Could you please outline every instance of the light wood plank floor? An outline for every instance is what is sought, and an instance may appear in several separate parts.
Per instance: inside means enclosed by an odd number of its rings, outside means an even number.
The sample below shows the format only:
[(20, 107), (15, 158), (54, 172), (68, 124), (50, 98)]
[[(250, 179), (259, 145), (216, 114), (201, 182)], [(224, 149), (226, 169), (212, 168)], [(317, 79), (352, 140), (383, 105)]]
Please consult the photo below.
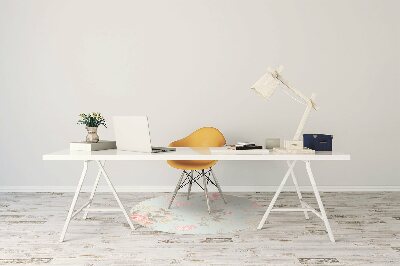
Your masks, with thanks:
[[(94, 265), (167, 265), (171, 264), (192, 265), (370, 265), (400, 265), (400, 192), (394, 192), (348, 192), (344, 193), (321, 193), (337, 243), (330, 243), (321, 220), (310, 213), (310, 220), (306, 221), (302, 213), (272, 213), (268, 222), (261, 231), (249, 231), (227, 235), (176, 235), (151, 231), (136, 225), (137, 230), (132, 233), (121, 214), (89, 214), (88, 220), (82, 220), (80, 215), (72, 221), (64, 243), (59, 243), (58, 238), (72, 198), (72, 193), (0, 193), (0, 264)], [(160, 195), (162, 193), (120, 193), (121, 199), (128, 209), (144, 199)], [(272, 197), (272, 193), (231, 193), (249, 198), (266, 207)], [(282, 194), (277, 204), (281, 206), (297, 206), (297, 198), (295, 193), (287, 192)], [(101, 205), (115, 206), (111, 194), (98, 193), (95, 202)], [(311, 193), (303, 193), (306, 200), (316, 206)], [(80, 204), (89, 196), (85, 192)]]

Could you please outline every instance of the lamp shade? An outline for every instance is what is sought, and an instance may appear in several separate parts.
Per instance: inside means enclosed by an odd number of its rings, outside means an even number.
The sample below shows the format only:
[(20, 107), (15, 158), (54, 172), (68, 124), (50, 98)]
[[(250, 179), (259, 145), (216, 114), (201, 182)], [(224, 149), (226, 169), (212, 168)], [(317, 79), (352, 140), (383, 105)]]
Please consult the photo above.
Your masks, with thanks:
[(311, 102), (314, 109), (317, 109), (315, 104), (312, 99), (308, 98), (299, 91), (289, 85), (287, 81), (284, 80), (281, 74), (283, 70), (283, 66), (279, 66), (278, 68), (274, 69), (268, 68), (268, 71), (250, 88), (255, 90), (258, 94), (267, 99), (272, 96), (273, 93), (278, 86), (283, 85), (281, 87), (286, 94), (294, 100), (302, 104), (306, 105)]
[(268, 69), (267, 73), (264, 74), (251, 88), (251, 89), (255, 90), (258, 94), (267, 99), (272, 96), (272, 95), (277, 87), (281, 84), (281, 82), (277, 77), (280, 73), (282, 71), (282, 67), (280, 67), (276, 70), (274, 70)]
[(267, 73), (262, 76), (251, 88), (251, 89), (255, 90), (258, 94), (267, 99), (272, 96), (274, 92), (279, 85), (283, 85), (282, 88), (284, 92), (294, 100), (298, 102), (307, 106), (294, 136), (293, 140), (298, 141), (302, 133), (305, 123), (312, 108), (317, 109), (314, 101), (315, 97), (315, 94), (312, 94), (310, 98), (306, 97), (306, 96), (296, 89), (292, 87), (285, 81), (281, 75), (283, 68), (284, 67), (280, 66), (276, 69), (268, 69)]

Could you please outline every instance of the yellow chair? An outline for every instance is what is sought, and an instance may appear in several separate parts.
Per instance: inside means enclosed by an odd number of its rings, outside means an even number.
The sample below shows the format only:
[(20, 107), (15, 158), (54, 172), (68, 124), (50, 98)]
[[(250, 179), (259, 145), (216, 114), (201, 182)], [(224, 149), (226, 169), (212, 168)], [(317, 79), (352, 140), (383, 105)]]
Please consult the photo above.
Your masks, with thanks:
[[(210, 214), (210, 209), (208, 193), (207, 184), (210, 183), (217, 187), (220, 194), (224, 202), (226, 203), (221, 190), (220, 186), (212, 168), (217, 162), (216, 160), (168, 160), (167, 163), (172, 167), (183, 171), (181, 176), (177, 184), (168, 208), (170, 208), (174, 200), (179, 189), (187, 185), (188, 187), (187, 199), (189, 199), (192, 185), (194, 182), (204, 190), (207, 202), (208, 211)], [(190, 134), (190, 135), (182, 139), (173, 142), (168, 146), (173, 147), (221, 147), (225, 145), (226, 141), (222, 133), (218, 129), (211, 127), (203, 127)], [(198, 182), (199, 178), (203, 178), (203, 187)]]

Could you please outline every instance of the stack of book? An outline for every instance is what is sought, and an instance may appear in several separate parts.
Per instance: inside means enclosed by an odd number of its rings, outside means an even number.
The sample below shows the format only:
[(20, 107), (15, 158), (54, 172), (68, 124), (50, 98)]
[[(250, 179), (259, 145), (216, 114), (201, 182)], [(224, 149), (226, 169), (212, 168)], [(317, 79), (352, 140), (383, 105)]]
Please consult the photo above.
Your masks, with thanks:
[(73, 151), (95, 151), (111, 149), (116, 149), (116, 141), (100, 140), (100, 141), (96, 143), (80, 142), (71, 142), (70, 145), (70, 150)]
[(256, 145), (255, 143), (251, 142), (239, 142), (235, 145), (235, 149), (238, 150), (247, 150), (262, 149), (262, 146)]

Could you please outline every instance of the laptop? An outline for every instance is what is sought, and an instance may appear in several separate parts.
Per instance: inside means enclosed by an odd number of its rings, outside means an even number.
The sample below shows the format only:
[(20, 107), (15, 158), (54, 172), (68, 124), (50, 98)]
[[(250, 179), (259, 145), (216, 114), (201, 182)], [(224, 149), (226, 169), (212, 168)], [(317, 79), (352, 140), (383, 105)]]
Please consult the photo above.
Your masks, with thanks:
[(151, 142), (149, 124), (147, 116), (114, 116), (113, 118), (116, 140), (116, 145), (118, 150), (140, 152), (155, 153), (162, 152), (175, 151), (175, 148), (163, 147), (152, 147)]

